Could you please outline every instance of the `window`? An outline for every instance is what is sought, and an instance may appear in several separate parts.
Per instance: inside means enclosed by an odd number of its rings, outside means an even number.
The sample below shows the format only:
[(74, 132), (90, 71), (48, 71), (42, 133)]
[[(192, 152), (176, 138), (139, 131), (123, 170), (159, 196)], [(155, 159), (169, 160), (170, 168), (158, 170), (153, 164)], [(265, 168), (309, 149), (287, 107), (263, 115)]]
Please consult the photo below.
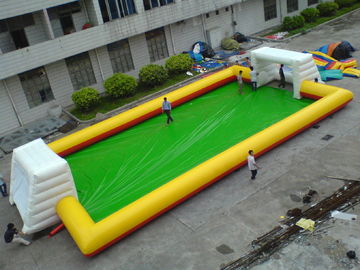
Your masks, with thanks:
[(9, 31), (8, 30), (8, 29), (7, 25), (6, 20), (0, 20), (0, 33), (5, 32)]
[(100, 7), (104, 23), (105, 22), (106, 22), (122, 17), (120, 18), (136, 13), (135, 5), (133, 0), (98, 0), (99, 2)]
[(20, 30), (11, 31), (10, 34), (12, 38), (16, 49), (19, 49), (24, 48), (29, 46), (29, 45), (24, 29), (20, 29)]
[(61, 5), (51, 8), (48, 9), (49, 18), (52, 20), (57, 19), (59, 19), (62, 30), (64, 35), (70, 34), (71, 33), (76, 32), (75, 26), (73, 20), (72, 14), (75, 13), (82, 11), (81, 10), (80, 2), (76, 1), (74, 2), (73, 2)]
[(157, 61), (161, 59), (165, 58), (169, 56), (168, 51), (165, 33), (164, 28), (160, 28), (155, 30), (147, 32), (146, 35), (145, 33), (151, 62)]
[(19, 74), (20, 80), (28, 103), (30, 108), (32, 108), (41, 104), (49, 101), (54, 99), (54, 97), (47, 77), (45, 69), (43, 67), (35, 69)]
[(49, 16), (51, 20), (56, 19), (61, 15), (66, 15), (76, 13), (81, 11), (81, 7), (79, 2), (78, 1), (74, 1), (76, 2), (73, 2), (57, 6), (53, 7), (48, 9)]
[(11, 36), (16, 49), (20, 49), (26, 47), (30, 46), (29, 45), (24, 28), (28, 26), (34, 25), (34, 21), (32, 13), (22, 15), (2, 20), (0, 20), (0, 33), (3, 32), (9, 32)]
[(79, 1), (75, 1), (70, 3), (69, 3), (57, 6), (58, 7), (54, 7), (57, 9), (57, 13), (59, 14), (70, 13), (76, 13), (81, 11), (81, 7)]
[(298, 0), (287, 0), (287, 12), (290, 13), (298, 10)]
[(176, 1), (174, 0), (143, 0), (143, 3), (145, 10), (149, 10), (156, 7), (162, 6), (173, 3)]
[(89, 55), (87, 52), (85, 52), (65, 59), (68, 69), (73, 86), (75, 90), (77, 90), (83, 87), (86, 87), (96, 83), (96, 81), (91, 62)]
[(118, 72), (124, 73), (134, 69), (134, 66), (131, 53), (129, 44), (127, 39), (119, 41), (107, 45), (107, 46), (113, 70), (115, 73)]
[(71, 13), (67, 13), (69, 14), (63, 14), (59, 15), (60, 24), (62, 28), (63, 32), (64, 36), (65, 35), (76, 32)]
[(33, 16), (30, 12), (29, 14), (22, 15), (6, 19), (7, 25), (8, 25), (8, 29), (11, 31), (23, 29), (28, 26), (34, 25), (35, 24), (34, 21)]
[(264, 0), (264, 11), (265, 21), (272, 19), (277, 17), (277, 11), (276, 0)]
[(308, 0), (308, 6), (319, 3), (319, 0)]
[(32, 13), (28, 13), (30, 14), (27, 14), (10, 18), (2, 20), (0, 20), (0, 33), (2, 32), (13, 31), (23, 29), (28, 26), (30, 26), (35, 24)]

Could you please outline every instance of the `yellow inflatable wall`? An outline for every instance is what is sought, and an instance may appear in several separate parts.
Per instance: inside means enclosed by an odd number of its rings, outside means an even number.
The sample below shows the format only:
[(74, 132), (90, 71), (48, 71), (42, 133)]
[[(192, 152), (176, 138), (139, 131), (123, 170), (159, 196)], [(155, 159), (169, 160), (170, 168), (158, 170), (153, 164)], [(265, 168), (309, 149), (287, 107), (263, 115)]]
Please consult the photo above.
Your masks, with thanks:
[[(58, 202), (56, 209), (58, 214), (83, 254), (87, 256), (92, 256), (124, 237), (155, 218), (246, 163), (248, 150), (253, 149), (256, 156), (259, 156), (346, 105), (354, 97), (350, 91), (327, 85), (312, 82), (304, 81), (301, 88), (301, 95), (319, 100), (309, 106), (232, 147), (183, 174), (97, 223), (93, 221), (81, 204), (73, 197), (67, 197)], [(158, 98), (142, 105), (52, 143), (49, 145), (55, 152), (65, 154), (94, 142), (102, 138), (112, 134), (113, 130), (118, 128), (144, 120), (149, 115), (160, 113), (162, 98)], [(239, 70), (243, 70), (244, 80), (249, 80), (249, 68), (233, 66), (175, 91), (166, 95), (171, 102), (177, 105), (230, 81), (234, 80)]]

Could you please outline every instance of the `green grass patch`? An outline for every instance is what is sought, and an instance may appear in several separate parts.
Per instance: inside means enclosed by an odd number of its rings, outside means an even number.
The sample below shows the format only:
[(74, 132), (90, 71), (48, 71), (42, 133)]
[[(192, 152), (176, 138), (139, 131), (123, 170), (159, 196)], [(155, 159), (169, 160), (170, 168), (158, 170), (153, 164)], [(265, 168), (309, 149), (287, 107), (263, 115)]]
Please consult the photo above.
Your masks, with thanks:
[[(302, 33), (315, 27), (321, 24), (341, 16), (354, 10), (360, 8), (360, 3), (357, 3), (350, 7), (346, 7), (339, 10), (337, 12), (335, 15), (328, 17), (319, 17), (315, 22), (309, 23), (305, 23), (304, 27), (292, 30), (286, 35), (286, 37), (290, 37), (299, 33)], [(276, 34), (276, 33), (284, 31), (281, 26), (279, 26), (263, 36), (266, 36)]]
[(100, 103), (95, 107), (91, 110), (87, 112), (83, 112), (76, 108), (75, 108), (69, 112), (79, 119), (84, 121), (94, 119), (97, 113), (106, 113), (124, 105), (130, 103), (150, 94), (158, 92), (164, 89), (182, 81), (189, 78), (189, 76), (185, 74), (178, 74), (174, 75), (166, 81), (162, 85), (151, 88), (147, 87), (143, 85), (139, 84), (137, 91), (135, 95), (130, 97), (116, 99), (105, 96), (101, 97)]

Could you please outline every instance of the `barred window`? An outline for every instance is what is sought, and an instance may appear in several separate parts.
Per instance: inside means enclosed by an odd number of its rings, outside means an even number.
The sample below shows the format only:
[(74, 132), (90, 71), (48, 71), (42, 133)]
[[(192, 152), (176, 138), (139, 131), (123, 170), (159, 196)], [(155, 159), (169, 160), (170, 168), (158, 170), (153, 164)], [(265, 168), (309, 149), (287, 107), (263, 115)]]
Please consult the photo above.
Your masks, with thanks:
[(74, 89), (77, 90), (83, 87), (86, 87), (92, 85), (96, 83), (96, 81), (93, 69), (89, 55), (87, 52), (85, 52), (65, 59), (70, 76)]
[(134, 69), (134, 66), (132, 57), (128, 40), (124, 39), (107, 45), (108, 50), (113, 70), (115, 73), (119, 72), (124, 73)]
[(143, 3), (145, 10), (149, 10), (157, 7), (162, 6), (173, 3), (176, 1), (174, 0), (143, 0)]
[(19, 74), (19, 76), (29, 107), (32, 108), (49, 101), (54, 99), (54, 96), (48, 80), (48, 78), (44, 67), (39, 68), (35, 69)]
[(319, 0), (308, 0), (308, 6), (319, 3)]
[(272, 19), (277, 17), (277, 11), (276, 0), (264, 0), (264, 11), (265, 21)]
[(290, 13), (298, 10), (299, 9), (298, 4), (298, 0), (287, 0), (287, 12)]
[(104, 22), (106, 22), (122, 17), (120, 18), (136, 13), (136, 10), (135, 5), (133, 0), (98, 0), (100, 8)]
[(160, 60), (169, 56), (168, 51), (165, 33), (164, 28), (160, 28), (155, 30), (147, 32), (146, 33), (146, 38), (150, 57), (150, 61), (153, 62)]

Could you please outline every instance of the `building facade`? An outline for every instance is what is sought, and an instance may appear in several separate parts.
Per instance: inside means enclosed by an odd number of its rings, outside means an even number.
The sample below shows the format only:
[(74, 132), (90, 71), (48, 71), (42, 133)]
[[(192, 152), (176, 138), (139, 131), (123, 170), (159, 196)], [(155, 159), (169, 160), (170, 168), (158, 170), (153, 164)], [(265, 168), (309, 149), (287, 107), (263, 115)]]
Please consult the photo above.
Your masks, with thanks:
[(305, 8), (315, 6), (320, 0), (81, 0), (77, 1), (55, 0), (1, 0), (0, 5), (0, 135), (8, 132), (27, 123), (47, 116), (49, 108), (56, 105), (67, 106), (72, 104), (71, 94), (82, 87), (89, 86), (104, 92), (103, 82), (114, 73), (121, 72), (136, 76), (141, 67), (150, 63), (162, 64), (169, 56), (190, 50), (193, 43), (200, 40), (208, 43), (215, 48), (219, 46), (222, 39), (238, 32), (248, 35), (280, 24), (284, 17), (295, 15)]

